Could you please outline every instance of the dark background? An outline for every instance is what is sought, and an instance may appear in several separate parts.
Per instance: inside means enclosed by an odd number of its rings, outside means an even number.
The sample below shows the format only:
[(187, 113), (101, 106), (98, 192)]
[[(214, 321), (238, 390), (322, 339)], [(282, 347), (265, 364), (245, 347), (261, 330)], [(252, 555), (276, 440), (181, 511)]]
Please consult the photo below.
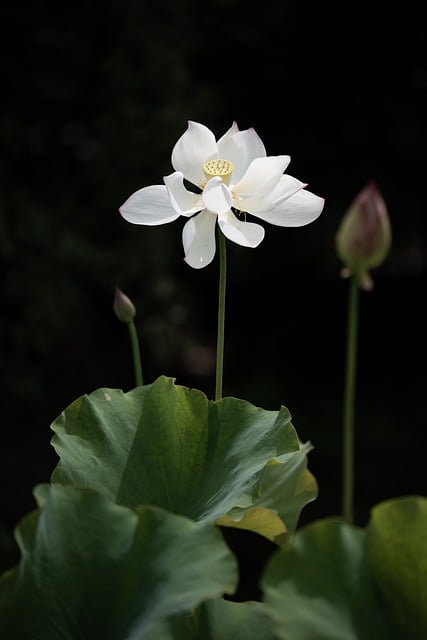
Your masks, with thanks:
[[(315, 223), (295, 230), (268, 226), (265, 239), (256, 251), (228, 244), (228, 269), (224, 395), (235, 395), (267, 409), (289, 408), (300, 437), (315, 444), (308, 463), (319, 483), (319, 498), (304, 509), (300, 524), (340, 512), (341, 452), (341, 414), (348, 281), (342, 281), (333, 238), (345, 209), (370, 179), (375, 180), (386, 201), (393, 229), (393, 248), (385, 264), (373, 272), (375, 291), (361, 294), (356, 426), (357, 430), (356, 521), (363, 526), (374, 503), (396, 496), (426, 492), (425, 346), (426, 222), (425, 186), (427, 127), (427, 24), (411, 2), (394, 7), (382, 0), (353, 3), (262, 2), (253, 6), (244, 0), (82, 2), (62, 3), (37, 1), (12, 3), (2, 10), (0, 76), (2, 91), (0, 114), (0, 258), (2, 262), (0, 336), (2, 372), (0, 568), (7, 568), (18, 559), (12, 528), (34, 506), (32, 487), (48, 480), (56, 462), (49, 425), (75, 398), (103, 386), (130, 389), (134, 383), (127, 329), (113, 316), (112, 303), (116, 284), (135, 302), (146, 383), (163, 373), (213, 396), (218, 262), (198, 272), (184, 264), (181, 237), (183, 221), (153, 228), (130, 225), (121, 218), (117, 209), (136, 188), (161, 182), (162, 176), (172, 171), (169, 154), (190, 119), (206, 124), (219, 138), (235, 119), (241, 129), (255, 127), (270, 155), (290, 154), (289, 174), (309, 183), (309, 189), (326, 199), (325, 211)], [(271, 549), (261, 539), (240, 537), (254, 568)]]

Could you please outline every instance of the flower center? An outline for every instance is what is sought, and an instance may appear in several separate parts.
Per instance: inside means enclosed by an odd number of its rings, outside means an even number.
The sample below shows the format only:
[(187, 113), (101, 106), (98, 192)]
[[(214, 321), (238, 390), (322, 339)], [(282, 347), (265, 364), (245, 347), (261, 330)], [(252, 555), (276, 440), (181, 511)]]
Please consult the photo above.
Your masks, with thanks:
[(221, 159), (215, 159), (207, 162), (203, 164), (202, 169), (205, 175), (208, 180), (214, 177), (220, 177), (224, 183), (228, 185), (234, 166), (232, 162), (227, 160)]

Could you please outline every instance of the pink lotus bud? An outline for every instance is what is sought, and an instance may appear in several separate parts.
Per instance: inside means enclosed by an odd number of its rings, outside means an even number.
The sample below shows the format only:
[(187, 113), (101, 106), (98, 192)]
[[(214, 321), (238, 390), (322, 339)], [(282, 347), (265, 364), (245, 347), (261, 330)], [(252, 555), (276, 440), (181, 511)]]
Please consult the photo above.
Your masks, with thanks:
[(118, 319), (123, 323), (128, 324), (132, 321), (135, 316), (136, 312), (135, 308), (131, 300), (117, 287), (115, 289), (114, 303), (113, 305), (114, 311)]
[(386, 206), (382, 196), (375, 183), (371, 181), (357, 196), (345, 214), (341, 222), (336, 235), (336, 248), (339, 256), (346, 266), (341, 273), (342, 277), (356, 276), (362, 289), (369, 290), (373, 289), (373, 281), (368, 270), (381, 265), (384, 261), (390, 249), (392, 236), (390, 223)]

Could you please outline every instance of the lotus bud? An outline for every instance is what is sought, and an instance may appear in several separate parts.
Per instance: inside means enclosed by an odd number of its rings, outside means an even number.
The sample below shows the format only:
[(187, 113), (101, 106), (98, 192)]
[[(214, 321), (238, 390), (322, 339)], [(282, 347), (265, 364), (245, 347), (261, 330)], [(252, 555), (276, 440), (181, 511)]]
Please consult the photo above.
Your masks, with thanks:
[(374, 182), (370, 182), (356, 197), (342, 219), (335, 238), (337, 253), (346, 266), (341, 272), (342, 277), (348, 277), (353, 275), (357, 278), (360, 288), (370, 291), (373, 287), (373, 280), (368, 270), (379, 266), (383, 263), (391, 247), (392, 232), (386, 205), (380, 192)]
[(136, 312), (135, 308), (131, 300), (116, 286), (113, 306), (115, 314), (120, 321), (126, 324), (128, 324), (132, 321), (135, 316)]

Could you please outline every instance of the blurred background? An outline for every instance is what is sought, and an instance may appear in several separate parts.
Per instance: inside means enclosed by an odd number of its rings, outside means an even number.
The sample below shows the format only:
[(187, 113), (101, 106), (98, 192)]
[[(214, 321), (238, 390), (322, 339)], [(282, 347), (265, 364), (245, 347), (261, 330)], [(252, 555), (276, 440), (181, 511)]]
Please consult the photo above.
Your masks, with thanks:
[[(290, 154), (289, 174), (310, 184), (309, 189), (327, 200), (319, 220), (297, 230), (267, 226), (265, 239), (256, 251), (228, 243), (228, 268), (224, 395), (238, 396), (268, 410), (288, 406), (299, 436), (315, 445), (308, 464), (319, 482), (319, 498), (303, 510), (300, 524), (341, 512), (341, 422), (348, 282), (342, 280), (333, 240), (343, 213), (368, 181), (375, 180), (388, 206), (394, 236), (392, 250), (385, 264), (373, 272), (375, 290), (361, 294), (356, 427), (356, 520), (363, 527), (374, 503), (401, 495), (426, 493), (425, 342), (426, 313), (424, 303), (427, 270), (425, 185), (427, 132), (427, 23), (417, 15), (417, 4), (406, 3), (404, 11), (381, 0), (348, 4), (287, 1), (250, 4), (241, 0), (150, 2), (146, 0), (52, 2), (23, 0), (9, 5), (2, 11), (0, 65), (2, 95), (0, 111), (0, 259), (2, 263), (0, 333), (2, 375), (0, 569), (8, 568), (18, 560), (13, 527), (34, 505), (32, 490), (36, 483), (48, 481), (58, 459), (50, 445), (52, 421), (76, 398), (104, 386), (129, 390), (135, 384), (127, 329), (114, 316), (112, 307), (115, 285), (135, 302), (146, 383), (163, 374), (176, 378), (177, 384), (199, 388), (210, 397), (214, 396), (218, 261), (198, 272), (183, 263), (182, 220), (160, 227), (140, 227), (124, 222), (117, 209), (135, 189), (160, 182), (171, 171), (170, 152), (191, 119), (203, 123), (219, 137), (236, 121), (241, 129), (255, 127), (270, 155)], [(271, 550), (263, 540), (247, 537), (244, 545), (255, 571)]]

